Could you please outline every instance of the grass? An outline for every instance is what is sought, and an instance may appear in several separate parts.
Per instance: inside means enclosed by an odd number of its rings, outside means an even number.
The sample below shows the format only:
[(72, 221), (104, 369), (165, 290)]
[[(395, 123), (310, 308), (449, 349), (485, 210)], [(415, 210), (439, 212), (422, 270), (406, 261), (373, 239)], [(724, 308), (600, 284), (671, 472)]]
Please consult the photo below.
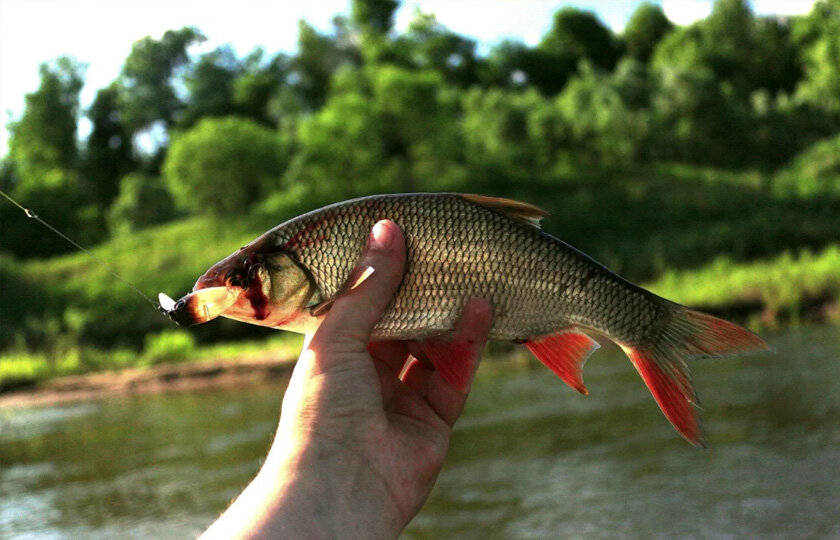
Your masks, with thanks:
[(745, 305), (752, 311), (762, 311), (764, 325), (778, 325), (782, 320), (797, 321), (812, 303), (840, 303), (840, 246), (833, 245), (817, 253), (805, 249), (797, 253), (786, 252), (776, 258), (738, 265), (724, 256), (706, 267), (690, 271), (668, 271), (659, 279), (647, 285), (650, 290), (680, 303), (716, 311), (725, 311)]

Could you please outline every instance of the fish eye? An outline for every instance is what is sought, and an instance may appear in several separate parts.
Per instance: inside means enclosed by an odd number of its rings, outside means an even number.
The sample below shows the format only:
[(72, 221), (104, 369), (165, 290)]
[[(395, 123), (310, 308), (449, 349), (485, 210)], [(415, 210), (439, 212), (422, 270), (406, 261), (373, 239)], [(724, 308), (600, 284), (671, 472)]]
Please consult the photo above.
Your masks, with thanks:
[(185, 306), (185, 301), (183, 300), (179, 300), (174, 306), (171, 311), (177, 311), (181, 309)]

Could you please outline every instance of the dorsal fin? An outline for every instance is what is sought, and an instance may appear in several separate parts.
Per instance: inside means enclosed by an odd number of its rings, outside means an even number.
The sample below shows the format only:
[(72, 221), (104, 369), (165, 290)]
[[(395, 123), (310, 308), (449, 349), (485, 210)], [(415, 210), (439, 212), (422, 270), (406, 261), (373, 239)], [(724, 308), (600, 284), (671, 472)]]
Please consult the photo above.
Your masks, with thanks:
[(538, 229), (540, 228), (540, 220), (550, 214), (548, 212), (536, 206), (526, 203), (509, 199), (470, 194), (463, 194), (460, 196), (469, 201), (504, 215), (522, 223)]

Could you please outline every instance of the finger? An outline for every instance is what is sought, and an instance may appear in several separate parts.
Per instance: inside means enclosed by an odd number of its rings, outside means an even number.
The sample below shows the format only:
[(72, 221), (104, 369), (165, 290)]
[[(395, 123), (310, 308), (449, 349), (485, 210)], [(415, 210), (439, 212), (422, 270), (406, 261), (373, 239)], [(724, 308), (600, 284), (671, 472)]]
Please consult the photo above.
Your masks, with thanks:
[(367, 348), (372, 358), (379, 363), (383, 364), (396, 375), (400, 373), (409, 357), (409, 353), (406, 341), (392, 340), (386, 341), (375, 341), (368, 343)]
[[(471, 345), (471, 354), (468, 358), (456, 360), (469, 362), (472, 375), (470, 381), (477, 370), (480, 355), (486, 343), (489, 331), (492, 324), (492, 307), (488, 302), (478, 299), (472, 299), (467, 304), (456, 327), (454, 341)], [(426, 400), (439, 417), (451, 427), (460, 415), (465, 404), (469, 389), (465, 392), (458, 391), (445, 381), (438, 371), (432, 374), (426, 389)]]
[(374, 360), (374, 364), (380, 383), (383, 405), (389, 407), (395, 389), (402, 385), (399, 376), (409, 355), (404, 341), (380, 341), (370, 342), (367, 347), (370, 355)]
[[(375, 224), (356, 268), (371, 267), (375, 270), (368, 278), (357, 287), (343, 294), (337, 299), (313, 338), (310, 348), (318, 352), (319, 358), (327, 362), (335, 361), (340, 362), (353, 357), (352, 352), (365, 354), (372, 331), (388, 304), (392, 299), (402, 279), (405, 263), (405, 242), (399, 227), (393, 222), (385, 220)], [(339, 354), (327, 354), (332, 351)]]

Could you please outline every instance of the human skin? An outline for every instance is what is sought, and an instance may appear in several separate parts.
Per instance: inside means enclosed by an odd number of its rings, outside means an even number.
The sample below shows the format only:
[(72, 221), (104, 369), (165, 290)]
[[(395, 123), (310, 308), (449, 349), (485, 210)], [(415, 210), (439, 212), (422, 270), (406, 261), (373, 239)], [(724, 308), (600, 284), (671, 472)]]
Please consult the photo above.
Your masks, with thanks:
[[(375, 271), (357, 287), (339, 297), (298, 360), (284, 398), (278, 431), (260, 472), (236, 500), (204, 534), (202, 538), (396, 538), (424, 504), (443, 465), (454, 423), (462, 412), (467, 395), (446, 383), (412, 342), (370, 342), (370, 333), (399, 285), (405, 266), (405, 241), (397, 225), (387, 220), (376, 224), (359, 261), (359, 268), (372, 267)], [(492, 308), (487, 302), (474, 298), (465, 306), (453, 340), (468, 344), (469, 357), (452, 360), (468, 362), (474, 375), (492, 320)]]

